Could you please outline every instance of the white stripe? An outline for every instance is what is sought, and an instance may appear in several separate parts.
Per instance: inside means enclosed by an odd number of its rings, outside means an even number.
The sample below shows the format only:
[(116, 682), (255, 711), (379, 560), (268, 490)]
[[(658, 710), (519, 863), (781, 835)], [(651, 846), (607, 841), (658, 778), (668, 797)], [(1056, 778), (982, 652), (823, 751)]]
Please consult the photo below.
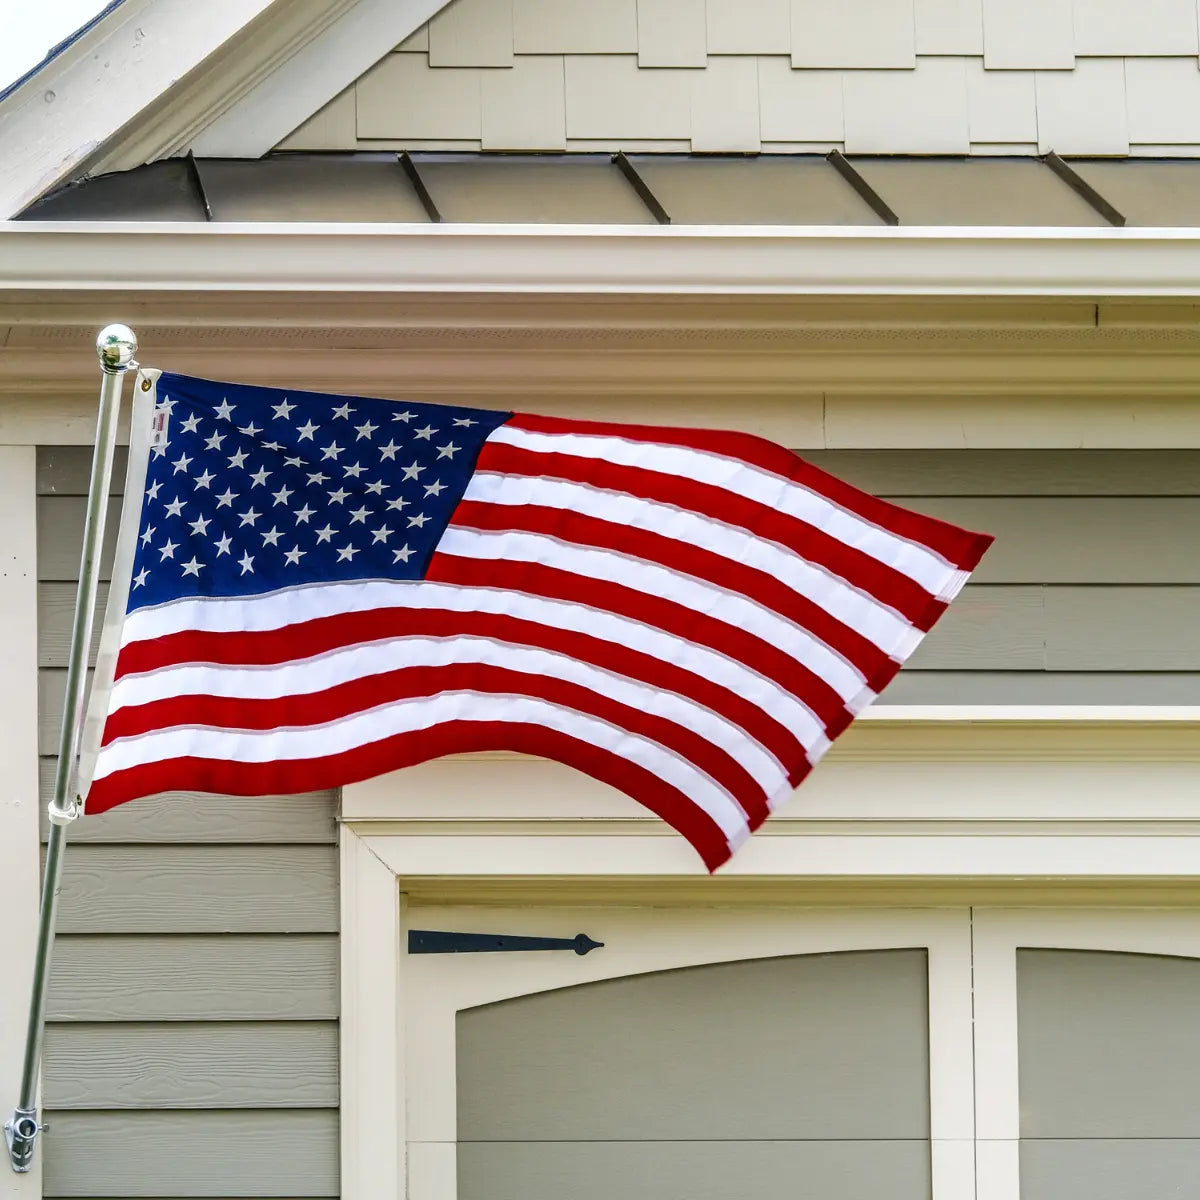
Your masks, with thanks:
[[(682, 509), (627, 494), (575, 483), (530, 476), (510, 476), (477, 472), (467, 488), (463, 499), (506, 506), (536, 505), (567, 511), (655, 533), (687, 545), (706, 549), (724, 558), (764, 572), (812, 602), (895, 658), (911, 638), (912, 626), (901, 614), (847, 583), (836, 574), (771, 541), (754, 536), (743, 529)], [(858, 688), (866, 678), (842, 655), (809, 632), (805, 631), (830, 664), (818, 672), (832, 680), (848, 667), (858, 675)]]
[(732, 797), (692, 764), (653, 741), (629, 733), (589, 715), (542, 700), (518, 695), (496, 695), (461, 691), (391, 703), (319, 726), (267, 731), (227, 731), (194, 726), (178, 726), (120, 739), (102, 748), (95, 773), (95, 780), (137, 766), (188, 756), (225, 761), (252, 763), (306, 760), (318, 749), (321, 757), (339, 754), (403, 733), (429, 729), (444, 722), (463, 721), (524, 723), (552, 729), (603, 749), (645, 769), (672, 785), (712, 817), (733, 846), (749, 833), (745, 816)]
[(258, 700), (307, 695), (356, 680), (403, 669), (468, 664), (482, 664), (577, 684), (603, 697), (661, 716), (706, 739), (744, 766), (769, 797), (786, 783), (786, 774), (779, 761), (736, 725), (694, 701), (556, 652), (481, 637), (460, 635), (452, 638), (398, 637), (339, 648), (301, 660), (263, 666), (181, 664), (123, 677), (114, 687), (110, 711), (182, 696), (206, 696)]
[(802, 485), (736, 459), (686, 447), (591, 434), (543, 434), (504, 425), (492, 432), (486, 441), (508, 444), (533, 452), (565, 454), (624, 465), (689, 479), (726, 490), (797, 518), (908, 576), (934, 595), (939, 595), (953, 566), (928, 547), (888, 531), (830, 501), (827, 497)]
[(484, 532), (450, 526), (438, 546), (438, 553), (476, 559), (542, 563), (584, 578), (611, 581), (650, 596), (665, 598), (700, 614), (754, 634), (824, 680), (846, 702), (859, 700), (865, 690), (862, 676), (805, 631), (756, 602), (745, 597), (662, 566), (611, 551), (576, 545), (543, 535), (513, 531)]
[(248, 597), (195, 597), (137, 610), (126, 618), (122, 639), (124, 645), (190, 630), (201, 632), (262, 632), (341, 613), (364, 612), (387, 607), (508, 615), (560, 629), (586, 634), (635, 650), (700, 675), (757, 706), (793, 733), (811, 756), (823, 754), (829, 744), (820, 721), (798, 698), (737, 660), (658, 629), (608, 611), (513, 591), (424, 582), (387, 580), (314, 585)]

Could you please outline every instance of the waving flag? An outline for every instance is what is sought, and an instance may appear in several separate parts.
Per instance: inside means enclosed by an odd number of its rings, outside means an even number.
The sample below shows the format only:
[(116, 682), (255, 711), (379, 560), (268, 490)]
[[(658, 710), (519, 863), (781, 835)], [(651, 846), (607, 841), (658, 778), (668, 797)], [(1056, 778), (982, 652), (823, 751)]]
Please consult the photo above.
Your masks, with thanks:
[(154, 449), (131, 462), (131, 478), (91, 719), (97, 736), (86, 810), (96, 813), (136, 797), (178, 788), (245, 795), (311, 790), (349, 783), (448, 753), (508, 749), (562, 761), (626, 792), (683, 833), (712, 871), (788, 796), (858, 713), (874, 700), (958, 592), (992, 539), (875, 499), (803, 462), (784, 448), (750, 435), (600, 423), (232, 385), (164, 374), (158, 379)]

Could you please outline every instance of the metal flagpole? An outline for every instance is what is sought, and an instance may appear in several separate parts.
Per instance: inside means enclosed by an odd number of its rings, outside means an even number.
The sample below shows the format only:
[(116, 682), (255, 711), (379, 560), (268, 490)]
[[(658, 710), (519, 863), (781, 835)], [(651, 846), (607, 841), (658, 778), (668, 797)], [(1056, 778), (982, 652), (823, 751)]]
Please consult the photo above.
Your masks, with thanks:
[(50, 826), (44, 874), (21, 1088), (17, 1107), (3, 1129), (13, 1170), (21, 1174), (30, 1171), (37, 1135), (45, 1127), (39, 1125), (36, 1097), (44, 1028), (49, 967), (54, 936), (67, 827), (79, 815), (76, 772), (83, 726), (88, 650), (90, 643), (124, 375), (133, 366), (138, 340), (129, 328), (118, 324), (105, 327), (97, 337), (96, 347), (102, 373), (98, 419), (85, 522), (81, 564), (72, 631), (63, 717), (53, 795), (48, 807)]

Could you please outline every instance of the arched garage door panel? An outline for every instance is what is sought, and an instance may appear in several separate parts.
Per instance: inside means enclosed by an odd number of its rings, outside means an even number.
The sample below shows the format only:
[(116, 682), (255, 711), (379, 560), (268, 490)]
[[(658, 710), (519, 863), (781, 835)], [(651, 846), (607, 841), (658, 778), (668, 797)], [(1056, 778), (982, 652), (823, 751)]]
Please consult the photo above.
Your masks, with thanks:
[(1087, 950), (1020, 949), (1017, 954), (1022, 1200), (1057, 1200), (1065, 1196), (1087, 1196), (1089, 1200), (1152, 1200), (1198, 1195), (1200, 1176), (1200, 1104), (1197, 1100), (1197, 1081), (1200, 1077), (1200, 959)]
[(745, 1197), (924, 1200), (930, 1193), (927, 959), (923, 949), (820, 954), (717, 964), (597, 982), (464, 1010), (457, 1017), (459, 1200), (612, 1200), (721, 1200)]

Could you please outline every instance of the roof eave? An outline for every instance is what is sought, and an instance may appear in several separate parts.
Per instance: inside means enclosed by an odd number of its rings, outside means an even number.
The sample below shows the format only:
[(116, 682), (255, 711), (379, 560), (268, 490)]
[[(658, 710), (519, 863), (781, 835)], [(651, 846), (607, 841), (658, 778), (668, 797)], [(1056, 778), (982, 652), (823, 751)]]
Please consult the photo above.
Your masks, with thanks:
[(0, 222), (0, 290), (152, 292), (486, 293), (857, 296), (1200, 297), (1200, 228), (941, 228), (521, 225), (232, 224)]

